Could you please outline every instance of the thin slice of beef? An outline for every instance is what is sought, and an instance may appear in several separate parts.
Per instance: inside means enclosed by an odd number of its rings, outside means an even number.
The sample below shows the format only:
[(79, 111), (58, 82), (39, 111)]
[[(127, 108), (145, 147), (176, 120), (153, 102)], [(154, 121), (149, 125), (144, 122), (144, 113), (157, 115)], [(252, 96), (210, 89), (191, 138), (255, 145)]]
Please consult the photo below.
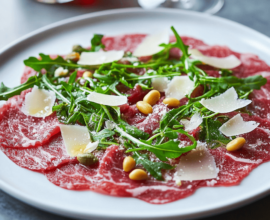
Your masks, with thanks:
[(59, 123), (54, 113), (53, 114), (44, 118), (39, 118), (30, 116), (26, 116), (21, 110), (25, 98), (25, 94), (31, 90), (26, 90), (21, 95), (10, 98), (4, 106), (0, 110), (0, 147), (11, 147), (20, 148), (35, 147), (40, 146), (48, 142), (52, 136), (60, 132)]
[(270, 120), (270, 99), (267, 99), (264, 98), (260, 99), (252, 99), (252, 103), (251, 104), (247, 106), (247, 110), (251, 112), (254, 115), (258, 116), (262, 118), (265, 118)]
[(193, 193), (196, 187), (190, 190), (188, 184), (184, 183), (181, 187), (176, 186), (172, 180), (168, 182), (157, 181), (152, 178), (146, 181), (134, 181), (130, 180), (127, 173), (123, 171), (122, 164), (124, 156), (123, 151), (116, 146), (110, 146), (105, 153), (97, 168), (93, 167), (86, 167), (79, 164), (72, 164), (66, 165), (58, 169), (45, 173), (48, 180), (60, 187), (72, 190), (91, 190), (110, 195), (125, 197), (134, 197), (155, 204), (159, 204), (171, 202), (187, 196)]
[(108, 50), (121, 50), (133, 52), (137, 45), (141, 43), (142, 41), (146, 36), (146, 34), (126, 34), (128, 35), (123, 35), (111, 37), (107, 36), (103, 37), (102, 42), (105, 46), (105, 49)]
[(144, 120), (136, 125), (136, 127), (145, 132), (151, 135), (153, 131), (160, 127), (160, 120), (167, 111), (169, 111), (168, 107), (162, 103), (161, 103), (153, 106), (153, 113), (149, 114)]
[(41, 146), (33, 148), (19, 149), (15, 149), (11, 147), (6, 148), (0, 147), (3, 153), (16, 164), (21, 167), (31, 170), (41, 172), (47, 171), (71, 162), (77, 162), (76, 158), (71, 158), (67, 153), (63, 141), (61, 134), (59, 133), (50, 139), (50, 142)]
[[(66, 189), (77, 190), (91, 190), (114, 196), (130, 197), (134, 197), (153, 204), (162, 204), (172, 202), (186, 197), (192, 195), (199, 187), (224, 186), (228, 186), (237, 185), (255, 168), (262, 163), (270, 160), (270, 138), (267, 129), (270, 129), (270, 124), (264, 120), (257, 117), (250, 117), (263, 125), (261, 128), (257, 128), (251, 135), (242, 135), (246, 138), (247, 142), (243, 148), (235, 153), (227, 152), (225, 148), (221, 148), (210, 150), (210, 153), (214, 156), (216, 164), (219, 169), (218, 177), (214, 179), (193, 181), (182, 181), (181, 186), (177, 186), (173, 178), (173, 170), (164, 172), (165, 181), (158, 181), (151, 177), (146, 181), (133, 181), (128, 178), (128, 173), (124, 172), (122, 168), (122, 163), (124, 156), (124, 151), (115, 146), (109, 146), (100, 160), (99, 166), (91, 167), (87, 167), (77, 164), (70, 164), (46, 173), (47, 179), (54, 184)], [(246, 121), (248, 116), (243, 115)]]
[(21, 77), (21, 84), (25, 83), (29, 77), (33, 76), (37, 74), (37, 72), (31, 68), (27, 66), (26, 66), (24, 70), (23, 75)]

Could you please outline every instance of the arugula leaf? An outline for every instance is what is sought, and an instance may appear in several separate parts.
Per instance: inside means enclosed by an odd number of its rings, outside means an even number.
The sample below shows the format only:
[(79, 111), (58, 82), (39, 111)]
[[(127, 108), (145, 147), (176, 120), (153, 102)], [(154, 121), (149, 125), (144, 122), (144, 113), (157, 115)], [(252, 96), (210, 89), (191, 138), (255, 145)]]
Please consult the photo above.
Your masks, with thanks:
[(144, 132), (136, 127), (134, 126), (129, 125), (129, 124), (122, 120), (120, 121), (119, 122), (119, 127), (123, 129), (127, 134), (131, 135), (136, 138), (143, 139), (141, 140), (146, 140), (149, 136), (149, 134), (145, 132)]
[(95, 52), (105, 48), (105, 45), (102, 44), (102, 41), (103, 35), (99, 34), (94, 34), (93, 38), (91, 40), (91, 47), (90, 51)]
[(81, 65), (76, 64), (68, 62), (69, 61), (64, 60), (61, 56), (57, 56), (57, 58), (53, 59), (48, 55), (46, 55), (42, 53), (39, 54), (40, 58), (41, 59), (39, 59), (35, 57), (29, 57), (28, 59), (24, 60), (24, 64), (39, 72), (40, 71), (43, 69), (47, 70), (48, 71), (54, 66), (62, 66), (66, 68), (72, 69), (81, 67)]
[(107, 138), (112, 136), (116, 133), (114, 131), (107, 129), (103, 129), (103, 130), (93, 135), (93, 137), (94, 141), (101, 140), (105, 138)]
[(7, 100), (12, 97), (16, 95), (20, 95), (22, 91), (23, 91), (30, 88), (34, 87), (34, 85), (39, 85), (41, 80), (41, 74), (37, 75), (39, 76), (33, 76), (29, 77), (27, 81), (24, 83), (20, 85), (13, 88), (6, 87), (3, 82), (1, 83), (0, 88), (0, 100)]
[(163, 161), (167, 161), (167, 158), (176, 158), (180, 156), (181, 154), (189, 151), (195, 148), (197, 143), (195, 139), (186, 132), (184, 131), (176, 130), (182, 133), (183, 133), (193, 140), (193, 145), (183, 148), (179, 148), (180, 141), (176, 141), (170, 140), (167, 142), (162, 144), (154, 145), (153, 145), (147, 141), (141, 140), (138, 139), (132, 136), (127, 133), (122, 129), (120, 127), (116, 126), (115, 131), (119, 133), (122, 137), (126, 138), (141, 148), (129, 150), (126, 152), (129, 152), (139, 150), (147, 150), (155, 154), (159, 159)]
[(52, 107), (52, 111), (58, 111), (62, 109), (62, 108), (66, 106), (66, 103), (61, 103), (57, 105), (55, 105)]
[[(174, 139), (178, 138), (178, 134), (179, 133), (175, 132), (176, 131), (170, 128), (167, 128), (165, 132), (164, 131), (164, 136), (170, 138), (170, 139)], [(176, 126), (178, 127), (177, 124)], [(175, 125), (174, 126), (175, 128)]]
[(166, 113), (162, 118), (160, 122), (160, 128), (163, 132), (164, 131), (168, 128), (166, 127), (171, 127), (175, 125), (180, 125), (179, 121), (175, 119), (182, 115), (183, 116), (185, 115), (186, 111), (187, 110), (191, 107), (193, 103), (190, 104), (181, 106), (178, 108), (173, 109)]
[(73, 84), (75, 82), (77, 75), (77, 71), (75, 71), (70, 75), (69, 79), (68, 84)]
[(46, 75), (45, 73), (43, 76), (42, 74), (42, 81), (46, 87), (50, 90), (51, 90), (55, 93), (57, 98), (64, 102), (68, 103), (69, 104), (71, 103), (69, 99), (68, 99), (64, 96), (62, 94), (56, 86), (52, 84)]
[(188, 46), (184, 44), (181, 38), (173, 26), (171, 28), (176, 38), (176, 43), (174, 43), (174, 46), (178, 48), (182, 51), (183, 55), (183, 57), (184, 59), (188, 57)]
[(246, 92), (254, 89), (258, 90), (264, 85), (267, 83), (267, 79), (263, 77), (260, 75), (254, 75), (256, 76), (252, 76), (245, 78), (238, 78), (234, 76), (229, 76), (217, 78), (213, 77), (205, 76), (200, 78), (200, 81), (209, 85), (213, 88), (218, 91), (219, 89), (220, 88), (224, 90), (229, 89), (227, 88), (233, 87), (238, 91), (242, 91)]
[(161, 170), (163, 169), (167, 170), (175, 168), (169, 164), (161, 162), (156, 162), (149, 160), (149, 156), (146, 154), (140, 154), (137, 152), (135, 152), (133, 156), (132, 156), (136, 162), (136, 164), (139, 164), (143, 166), (152, 176), (158, 180), (164, 180), (162, 176), (162, 174)]
[(221, 122), (217, 120), (213, 120), (212, 118), (207, 119), (206, 117), (203, 121), (202, 126), (202, 131), (199, 138), (201, 141), (205, 141), (210, 144), (211, 147), (214, 148), (220, 146), (220, 142), (222, 144), (226, 144), (230, 142), (231, 140), (231, 139), (224, 136), (219, 130), (219, 129), (222, 125), (222, 123)]

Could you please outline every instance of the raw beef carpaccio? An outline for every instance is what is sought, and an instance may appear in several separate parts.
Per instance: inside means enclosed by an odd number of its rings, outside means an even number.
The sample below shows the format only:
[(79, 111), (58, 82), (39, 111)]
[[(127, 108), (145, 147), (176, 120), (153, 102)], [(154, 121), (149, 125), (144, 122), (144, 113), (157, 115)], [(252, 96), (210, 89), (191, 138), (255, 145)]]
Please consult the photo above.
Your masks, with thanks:
[[(123, 171), (122, 164), (125, 156), (124, 149), (113, 145), (102, 151), (98, 151), (96, 155), (99, 159), (98, 163), (89, 167), (79, 164), (76, 159), (68, 156), (60, 133), (59, 122), (54, 114), (44, 118), (36, 118), (24, 115), (21, 110), (25, 95), (29, 90), (16, 97), (11, 98), (0, 110), (0, 136), (1, 142), (0, 149), (16, 164), (27, 169), (43, 173), (51, 183), (63, 188), (71, 190), (91, 190), (108, 195), (126, 197), (134, 197), (153, 204), (164, 204), (184, 198), (192, 194), (200, 187), (227, 186), (237, 185), (255, 168), (259, 165), (270, 160), (270, 67), (256, 55), (250, 54), (241, 54), (233, 51), (225, 46), (208, 46), (203, 41), (188, 37), (183, 37), (184, 43), (201, 51), (204, 55), (220, 57), (225, 57), (232, 54), (241, 60), (242, 64), (233, 70), (236, 77), (246, 77), (260, 74), (269, 80), (259, 91), (255, 90), (250, 96), (253, 103), (246, 108), (253, 116), (246, 113), (241, 113), (243, 118), (261, 123), (258, 127), (250, 133), (242, 135), (246, 140), (244, 147), (234, 152), (228, 152), (224, 147), (210, 150), (215, 159), (216, 165), (219, 170), (218, 177), (214, 179), (195, 181), (183, 181), (181, 186), (176, 185), (173, 179), (173, 171), (163, 171), (164, 181), (159, 181), (151, 177), (146, 181), (136, 181), (130, 180), (127, 173)], [(146, 93), (137, 85), (135, 88), (129, 91), (129, 103), (120, 107), (124, 119), (129, 123), (150, 134), (157, 128), (161, 117), (168, 109), (161, 101), (155, 105), (153, 114), (149, 116), (142, 115), (136, 108), (135, 103), (143, 98)], [(104, 37), (103, 42), (107, 50), (123, 50), (132, 52), (145, 36), (140, 34), (111, 37)], [(36, 72), (27, 66), (20, 82), (25, 82), (28, 78)], [(207, 65), (204, 69), (209, 75), (217, 77), (219, 73)], [(180, 50), (173, 48), (169, 54), (173, 57), (181, 57)], [(174, 166), (179, 162), (179, 158), (170, 161)], [(233, 112), (226, 115), (231, 118), (238, 113)], [(179, 139), (187, 142), (180, 134)], [(195, 137), (197, 132), (191, 132)], [(171, 36), (171, 41), (176, 40)]]

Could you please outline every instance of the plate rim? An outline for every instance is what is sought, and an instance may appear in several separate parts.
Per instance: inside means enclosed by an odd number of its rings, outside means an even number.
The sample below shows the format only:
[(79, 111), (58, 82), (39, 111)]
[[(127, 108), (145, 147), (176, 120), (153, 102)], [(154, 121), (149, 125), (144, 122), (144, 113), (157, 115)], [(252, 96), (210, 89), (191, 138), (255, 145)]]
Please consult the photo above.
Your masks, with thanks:
[[(90, 19), (117, 14), (140, 13), (152, 12), (161, 13), (165, 13), (186, 14), (199, 17), (209, 17), (219, 22), (234, 26), (253, 33), (262, 38), (270, 43), (270, 38), (267, 36), (251, 28), (233, 21), (220, 17), (206, 14), (198, 12), (176, 9), (160, 8), (151, 10), (147, 10), (135, 7), (135, 8), (112, 9), (84, 14), (61, 20), (37, 29), (23, 36), (1, 48), (0, 49), (0, 57), (26, 41), (48, 31), (50, 31), (62, 26)], [(247, 194), (241, 198), (238, 198), (235, 202), (224, 205), (215, 206), (206, 210), (199, 210), (195, 212), (183, 214), (172, 213), (168, 217), (168, 213), (161, 215), (154, 214), (150, 216), (143, 215), (130, 218), (130, 216), (125, 215), (100, 213), (100, 214), (93, 213), (90, 217), (102, 219), (140, 219), (144, 218), (151, 219), (162, 219), (166, 216), (166, 219), (179, 218), (190, 218), (203, 217), (219, 213), (238, 208), (266, 196), (270, 193), (270, 184), (253, 193)], [(60, 215), (76, 217), (89, 217), (89, 213), (78, 213), (57, 207), (51, 206), (32, 197), (10, 186), (0, 179), (0, 189), (17, 199), (39, 209)]]

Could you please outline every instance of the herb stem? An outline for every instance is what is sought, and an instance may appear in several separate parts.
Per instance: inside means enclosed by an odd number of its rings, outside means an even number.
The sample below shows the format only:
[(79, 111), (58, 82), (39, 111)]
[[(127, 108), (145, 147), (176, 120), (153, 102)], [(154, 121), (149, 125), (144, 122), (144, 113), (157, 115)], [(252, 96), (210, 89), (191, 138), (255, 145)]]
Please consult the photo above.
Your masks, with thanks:
[(110, 113), (108, 109), (105, 105), (101, 105), (102, 109), (103, 108), (109, 119), (110, 120), (114, 122), (115, 122), (115, 121)]
[(119, 143), (113, 142), (106, 142), (100, 141), (100, 144), (109, 145), (119, 145)]
[(66, 98), (59, 92), (58, 92), (50, 82), (45, 73), (42, 77), (42, 79), (44, 83), (47, 87), (48, 88), (54, 92), (57, 96), (57, 98), (61, 99), (62, 101), (67, 103), (70, 104), (72, 103)]
[(102, 112), (100, 116), (100, 119), (97, 127), (96, 132), (99, 132), (100, 131), (104, 121), (104, 118), (105, 112)]
[(206, 139), (209, 140), (209, 132), (208, 123), (208, 119), (205, 120), (206, 132)]
[(133, 148), (135, 149), (130, 149), (126, 151), (126, 153), (133, 152), (135, 152), (145, 150), (144, 148)]
[(143, 80), (155, 78), (160, 78), (167, 77), (178, 76), (182, 75), (181, 72), (176, 72), (178, 73), (173, 72), (171, 73), (162, 75), (158, 75), (142, 76), (134, 77), (130, 78), (126, 78), (127, 81), (132, 81)]
[(160, 133), (156, 134), (151, 137), (147, 140), (147, 142), (151, 141), (162, 134), (163, 133)]
[(218, 112), (216, 113), (214, 113), (208, 116), (207, 116), (202, 117), (206, 119), (211, 118), (216, 115), (220, 113)]

